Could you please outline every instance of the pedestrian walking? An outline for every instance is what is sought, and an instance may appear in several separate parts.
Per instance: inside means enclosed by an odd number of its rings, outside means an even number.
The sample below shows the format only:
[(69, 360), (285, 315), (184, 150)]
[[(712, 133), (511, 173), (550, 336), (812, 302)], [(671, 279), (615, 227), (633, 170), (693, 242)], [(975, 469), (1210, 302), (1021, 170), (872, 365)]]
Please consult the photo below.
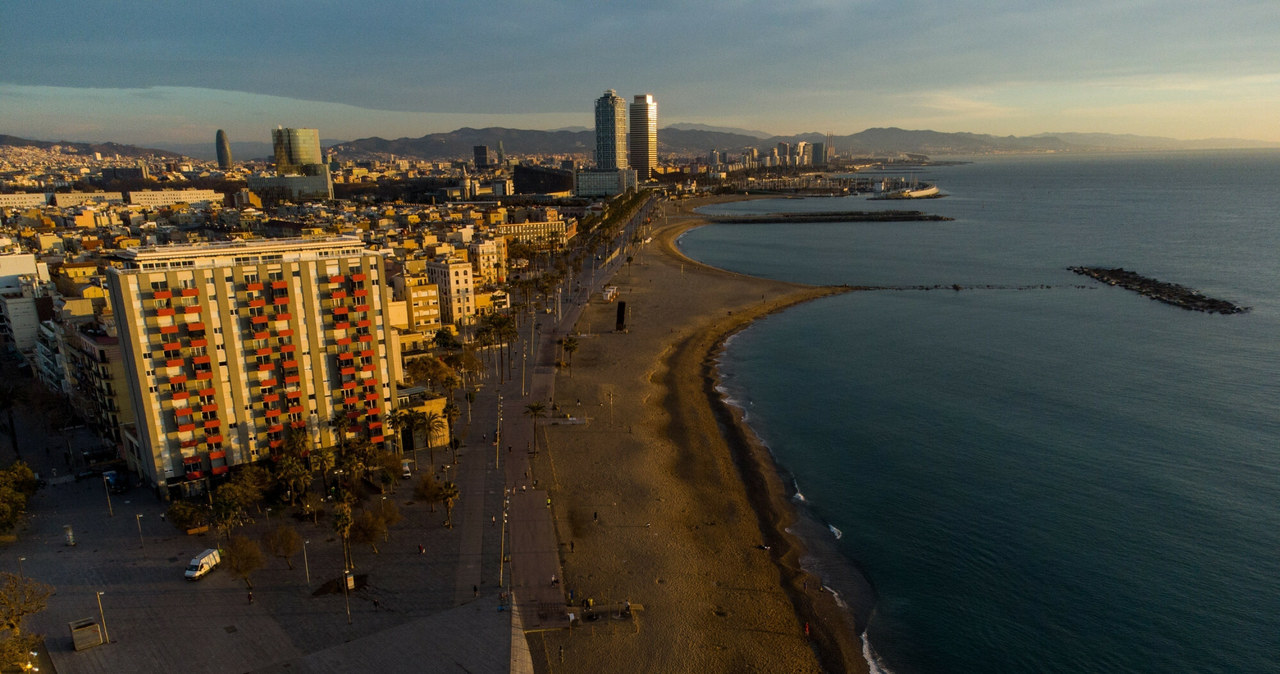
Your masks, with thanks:
[(478, 586), (473, 584), (473, 597), (478, 597)]
[(423, 554), (425, 553), (425, 549), (423, 545), (419, 544), (418, 546), (419, 554)]
[(593, 512), (593, 520), (594, 522), (598, 522), (598, 512)]
[(248, 591), (248, 603), (253, 605), (254, 601), (254, 596), (252, 591)]
[(574, 552), (575, 544), (574, 540), (573, 542), (572, 540), (570, 544), (571, 553)]
[(372, 601), (375, 611), (381, 610), (380, 609), (380, 603), (379, 599), (375, 598)]

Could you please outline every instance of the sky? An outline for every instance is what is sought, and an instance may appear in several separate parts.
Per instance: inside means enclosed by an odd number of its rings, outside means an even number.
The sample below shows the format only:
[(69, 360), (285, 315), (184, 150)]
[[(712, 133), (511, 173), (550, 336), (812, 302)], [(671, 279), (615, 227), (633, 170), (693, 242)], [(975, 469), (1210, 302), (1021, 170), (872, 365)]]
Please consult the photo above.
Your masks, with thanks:
[(31, 139), (134, 143), (212, 142), (216, 129), (225, 129), (232, 141), (267, 141), (276, 125), (319, 128), (322, 139), (417, 137), (467, 126), (536, 129), (593, 126), (593, 101), (609, 88), (625, 98), (652, 92), (658, 102), (660, 126), (681, 122), (756, 130), (781, 135), (810, 132), (849, 134), (877, 126), (1022, 136), (1050, 132), (1124, 133), (1185, 139), (1230, 138), (1280, 142), (1280, 0), (904, 0), (733, 0), (614, 2), (607, 0), (448, 0), (133, 2), (0, 0), (0, 132)]

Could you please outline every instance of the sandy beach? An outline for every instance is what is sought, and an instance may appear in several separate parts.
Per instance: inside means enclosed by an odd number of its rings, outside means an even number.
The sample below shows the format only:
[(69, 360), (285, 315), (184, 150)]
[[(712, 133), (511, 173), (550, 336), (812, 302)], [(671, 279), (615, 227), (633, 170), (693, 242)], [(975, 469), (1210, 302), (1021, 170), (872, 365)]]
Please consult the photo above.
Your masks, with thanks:
[[(585, 422), (544, 424), (546, 446), (533, 462), (534, 476), (551, 494), (565, 582), (575, 601), (593, 600), (595, 620), (584, 620), (571, 630), (538, 632), (529, 643), (556, 672), (643, 671), (647, 672), (866, 671), (854, 621), (800, 564), (804, 550), (788, 530), (796, 515), (770, 455), (715, 391), (714, 360), (726, 338), (766, 313), (848, 289), (813, 287), (754, 278), (711, 268), (683, 257), (673, 246), (676, 236), (701, 222), (690, 211), (710, 200), (667, 205), (667, 222), (655, 217), (652, 242), (641, 247), (613, 279), (628, 310), (627, 332), (614, 332), (617, 304), (594, 297), (574, 328), (579, 347), (555, 379), (555, 415)], [(631, 602), (633, 619), (616, 617), (623, 602)]]

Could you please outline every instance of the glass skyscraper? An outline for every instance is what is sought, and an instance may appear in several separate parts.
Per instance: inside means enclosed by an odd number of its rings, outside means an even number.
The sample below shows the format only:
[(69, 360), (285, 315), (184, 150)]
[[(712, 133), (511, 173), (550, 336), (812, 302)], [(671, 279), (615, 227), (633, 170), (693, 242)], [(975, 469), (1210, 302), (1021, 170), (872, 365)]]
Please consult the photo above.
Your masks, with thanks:
[(233, 165), (231, 151), (227, 135), (224, 130), (218, 130), (216, 134), (216, 151), (218, 164), (220, 169), (230, 169)]
[(595, 126), (596, 140), (595, 159), (596, 167), (600, 169), (628, 169), (627, 150), (626, 101), (617, 95), (615, 90), (609, 89), (595, 103)]
[(635, 95), (630, 107), (629, 146), (629, 166), (636, 171), (637, 179), (641, 181), (650, 179), (657, 164), (657, 105), (652, 94)]
[(304, 166), (323, 164), (318, 130), (305, 128), (278, 128), (272, 131), (273, 146), (277, 173), (281, 175), (298, 174), (305, 173)]

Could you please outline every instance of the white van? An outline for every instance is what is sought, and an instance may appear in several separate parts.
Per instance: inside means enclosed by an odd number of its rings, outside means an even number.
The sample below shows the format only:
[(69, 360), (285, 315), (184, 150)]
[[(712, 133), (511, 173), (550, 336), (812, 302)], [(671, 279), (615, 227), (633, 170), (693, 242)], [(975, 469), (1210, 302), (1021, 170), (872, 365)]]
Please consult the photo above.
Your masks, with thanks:
[(192, 559), (185, 572), (185, 578), (188, 580), (197, 580), (205, 575), (220, 563), (220, 553), (215, 549), (207, 549), (199, 555)]

